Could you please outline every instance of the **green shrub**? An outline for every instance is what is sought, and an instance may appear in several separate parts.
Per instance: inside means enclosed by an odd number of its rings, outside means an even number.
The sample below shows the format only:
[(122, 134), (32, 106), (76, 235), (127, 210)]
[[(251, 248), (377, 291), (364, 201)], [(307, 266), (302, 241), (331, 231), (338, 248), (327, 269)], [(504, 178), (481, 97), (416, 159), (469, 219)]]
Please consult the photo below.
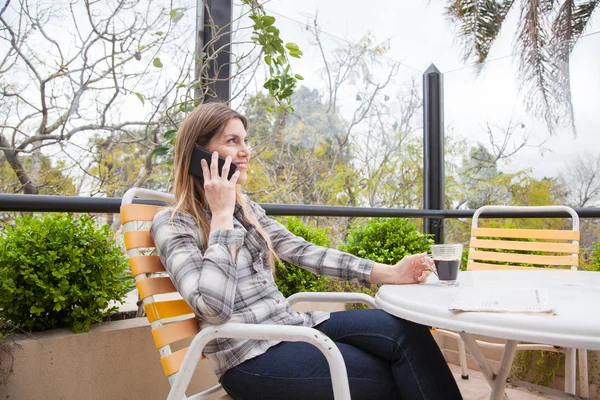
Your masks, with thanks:
[[(321, 284), (325, 278), (314, 274), (284, 261), (276, 260), (276, 268), (275, 281), (279, 289), (286, 298), (295, 293), (317, 291)], [(285, 222), (279, 219), (276, 219), (285, 225), (290, 232), (316, 245), (326, 247), (330, 247), (330, 240), (325, 229), (313, 228), (306, 226), (298, 217), (287, 217)]]
[[(341, 246), (341, 250), (360, 257), (382, 263), (391, 265), (395, 264), (407, 255), (422, 253), (428, 251), (433, 241), (430, 237), (419, 232), (414, 224), (405, 219), (395, 218), (375, 218), (364, 224), (358, 225), (349, 230), (345, 244)], [(323, 282), (318, 290), (324, 291), (347, 292), (355, 292), (364, 293), (371, 296), (375, 295), (380, 285), (365, 286), (348, 282), (342, 282), (329, 279)], [(354, 309), (367, 307), (362, 305), (348, 305), (347, 308)]]
[(592, 271), (600, 271), (600, 244), (597, 242), (593, 242), (594, 249), (588, 263), (582, 263), (581, 267), (584, 267), (580, 269), (584, 269)]
[(88, 331), (91, 323), (101, 322), (103, 317), (115, 311), (117, 307), (109, 307), (110, 301), (120, 301), (124, 297), (127, 283), (124, 279), (127, 262), (123, 253), (113, 240), (113, 234), (108, 225), (98, 228), (93, 220), (85, 215), (78, 219), (66, 214), (48, 214), (41, 217), (24, 216), (16, 219), (14, 227), (7, 227), (0, 236), (0, 308), (5, 319), (20, 329), (35, 331), (64, 327), (70, 327), (76, 332)]
[(460, 271), (466, 271), (468, 266), (469, 246), (469, 244), (468, 244), (463, 247), (463, 251), (461, 257)]
[(341, 250), (363, 258), (386, 264), (395, 264), (401, 260), (404, 256), (428, 251), (433, 241), (429, 235), (424, 235), (417, 230), (414, 224), (410, 223), (407, 219), (395, 218), (374, 218), (366, 224), (359, 225), (350, 230), (345, 244), (341, 248)]
[(549, 387), (556, 376), (557, 371), (563, 367), (565, 362), (565, 354), (556, 352), (535, 350), (525, 350), (517, 352), (513, 364), (511, 371), (511, 377), (538, 385)]

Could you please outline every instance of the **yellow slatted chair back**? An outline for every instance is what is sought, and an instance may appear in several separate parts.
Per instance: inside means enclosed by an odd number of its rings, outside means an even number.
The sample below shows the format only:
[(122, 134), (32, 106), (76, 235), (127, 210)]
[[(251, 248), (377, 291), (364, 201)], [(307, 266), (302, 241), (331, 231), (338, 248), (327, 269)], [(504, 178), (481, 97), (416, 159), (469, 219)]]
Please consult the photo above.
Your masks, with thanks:
[[(467, 268), (469, 270), (525, 269), (533, 267), (551, 267), (577, 269), (578, 265), (580, 248), (579, 244), (580, 236), (578, 215), (572, 208), (563, 206), (518, 207), (512, 206), (484, 206), (475, 211), (473, 218)], [(482, 214), (495, 211), (520, 213), (525, 212), (543, 213), (548, 212), (564, 212), (565, 216), (569, 215), (572, 221), (571, 229), (516, 229), (479, 227), (479, 219)]]
[(168, 277), (159, 257), (155, 251), (155, 246), (149, 231), (150, 226), (154, 216), (163, 206), (132, 203), (135, 196), (169, 203), (173, 203), (173, 196), (162, 193), (143, 189), (130, 189), (123, 198), (120, 215), (124, 231), (124, 242), (127, 252), (131, 269), (147, 318), (150, 323), (155, 344), (159, 351), (162, 365), (165, 374), (171, 383), (179, 369), (187, 351), (187, 347), (174, 351), (171, 345), (196, 335), (199, 331), (198, 323), (191, 308), (181, 297)]

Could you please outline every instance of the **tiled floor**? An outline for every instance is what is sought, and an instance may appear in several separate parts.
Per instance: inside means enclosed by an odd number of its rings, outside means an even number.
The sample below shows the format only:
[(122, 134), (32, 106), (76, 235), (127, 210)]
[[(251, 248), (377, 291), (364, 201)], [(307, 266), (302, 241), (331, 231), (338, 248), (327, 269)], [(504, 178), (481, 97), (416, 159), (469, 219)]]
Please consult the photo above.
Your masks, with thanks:
[[(471, 370), (469, 372), (469, 379), (465, 380), (461, 379), (460, 368), (459, 366), (453, 364), (449, 364), (452, 372), (457, 382), (463, 396), (464, 400), (488, 400), (491, 390), (484, 377), (480, 372)], [(509, 399), (510, 400), (520, 400), (561, 399), (559, 397), (544, 395), (529, 390), (524, 388), (507, 388), (506, 393)]]

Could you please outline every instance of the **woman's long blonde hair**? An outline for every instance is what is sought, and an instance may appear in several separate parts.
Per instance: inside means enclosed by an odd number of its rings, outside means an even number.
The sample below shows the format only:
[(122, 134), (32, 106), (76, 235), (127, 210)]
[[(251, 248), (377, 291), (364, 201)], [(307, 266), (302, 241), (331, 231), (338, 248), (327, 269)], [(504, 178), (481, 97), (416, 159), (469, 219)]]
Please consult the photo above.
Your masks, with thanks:
[[(245, 129), (247, 129), (247, 119), (224, 103), (214, 102), (203, 104), (194, 109), (179, 127), (175, 142), (174, 165), (174, 193), (176, 204), (173, 212), (184, 212), (192, 216), (196, 221), (202, 232), (202, 249), (206, 249), (210, 232), (210, 223), (205, 214), (209, 207), (204, 191), (203, 179), (190, 174), (188, 170), (191, 160), (192, 153), (196, 145), (205, 149), (211, 139), (220, 133), (232, 118), (237, 118), (242, 122)], [(267, 243), (269, 255), (268, 260), (270, 268), (274, 271), (274, 254), (271, 241), (250, 210), (241, 192), (240, 185), (236, 186), (236, 200), (241, 206), (248, 222), (254, 225)]]

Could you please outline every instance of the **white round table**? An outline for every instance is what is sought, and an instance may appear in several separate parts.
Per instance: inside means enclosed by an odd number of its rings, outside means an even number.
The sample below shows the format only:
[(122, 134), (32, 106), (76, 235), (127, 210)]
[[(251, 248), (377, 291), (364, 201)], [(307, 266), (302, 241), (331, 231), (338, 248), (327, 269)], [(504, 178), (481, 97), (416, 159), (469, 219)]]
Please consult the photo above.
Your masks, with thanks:
[[(600, 272), (548, 269), (477, 271), (458, 272), (459, 286), (439, 286), (437, 278), (433, 274), (425, 284), (411, 285), (382, 285), (374, 299), (380, 308), (393, 315), (428, 326), (459, 332), (493, 389), (490, 398), (501, 399), (516, 349), (516, 344), (520, 341), (591, 350), (600, 350)], [(548, 288), (550, 303), (555, 309), (555, 314), (538, 314), (483, 312), (452, 312), (448, 307), (461, 287), (474, 286), (481, 288)], [(504, 339), (508, 340), (498, 373), (494, 375), (471, 335), (474, 334)]]

